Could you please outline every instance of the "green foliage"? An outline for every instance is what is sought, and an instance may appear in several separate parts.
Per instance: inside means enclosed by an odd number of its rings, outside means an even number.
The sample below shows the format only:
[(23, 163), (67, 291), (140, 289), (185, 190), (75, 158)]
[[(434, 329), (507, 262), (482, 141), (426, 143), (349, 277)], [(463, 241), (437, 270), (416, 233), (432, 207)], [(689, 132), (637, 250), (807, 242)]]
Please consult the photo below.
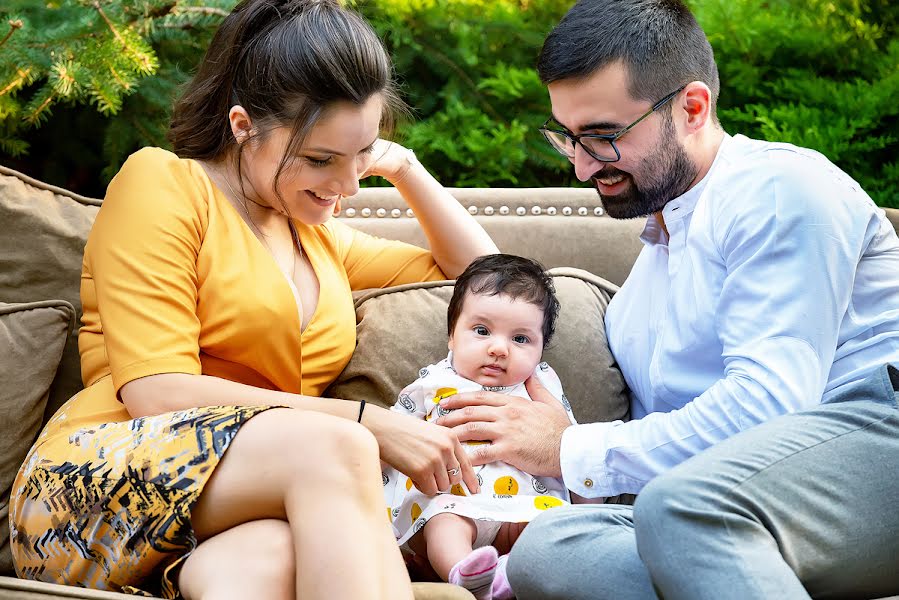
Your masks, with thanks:
[(854, 177), (879, 205), (899, 207), (899, 163), (897, 157), (899, 143), (899, 38), (899, 6), (892, 0), (773, 0), (760, 5), (721, 0), (695, 0), (691, 3), (714, 48), (722, 83), (718, 114), (726, 130), (758, 138), (788, 142), (818, 150)]
[[(236, 0), (53, 0), (38, 6), (35, 0), (5, 0), (0, 8), (0, 41), (11, 22), (21, 22), (0, 45), (0, 159), (62, 185), (97, 195), (128, 153), (143, 145), (163, 145), (171, 103), (179, 87), (200, 59), (212, 32)], [(899, 5), (893, 0), (688, 0), (714, 46), (722, 83), (718, 114), (726, 131), (777, 141), (785, 141), (819, 150), (857, 179), (880, 205), (899, 207), (899, 37)], [(536, 58), (545, 36), (574, 0), (344, 0), (371, 21), (390, 49), (415, 119), (400, 126), (399, 135), (445, 184), (459, 186), (526, 186), (577, 185), (570, 165), (549, 148), (537, 130), (550, 113), (548, 96), (533, 70)]]
[[(200, 5), (196, 0), (50, 0), (46, 4), (30, 0), (5, 0), (0, 8), (0, 154), (1, 160), (63, 185), (79, 188), (79, 177), (60, 175), (60, 171), (91, 169), (95, 183), (80, 191), (97, 194), (129, 153), (146, 144), (164, 145), (172, 101), (178, 86), (188, 78), (184, 69), (192, 69), (202, 55), (214, 29), (232, 7), (236, 0), (209, 0)], [(78, 136), (85, 151), (72, 147), (72, 136)], [(53, 124), (50, 134), (40, 128)]]
[(537, 129), (549, 115), (548, 97), (533, 68), (545, 35), (569, 8), (571, 0), (361, 0), (350, 3), (371, 21), (390, 49), (407, 100), (416, 113), (416, 120), (400, 128), (400, 136), (444, 184), (456, 186), (525, 186), (568, 185), (572, 179), (570, 165), (547, 146)]

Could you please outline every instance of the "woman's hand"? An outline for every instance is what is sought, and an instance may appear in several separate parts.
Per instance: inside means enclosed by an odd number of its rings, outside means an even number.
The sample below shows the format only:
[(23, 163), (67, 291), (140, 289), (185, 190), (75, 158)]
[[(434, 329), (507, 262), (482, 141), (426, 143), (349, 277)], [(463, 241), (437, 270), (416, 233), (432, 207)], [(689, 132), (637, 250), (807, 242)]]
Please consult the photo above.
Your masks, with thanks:
[(453, 485), (464, 481), (470, 492), (475, 493), (479, 491), (478, 480), (467, 454), (454, 433), (449, 429), (402, 414), (381, 408), (365, 413), (363, 422), (375, 436), (380, 446), (381, 459), (412, 479), (417, 489), (427, 495), (434, 495), (440, 491), (447, 491)]
[(402, 180), (415, 165), (419, 164), (412, 151), (396, 143), (379, 138), (375, 143), (372, 153), (374, 163), (362, 174), (361, 178), (376, 175), (383, 177), (394, 185)]

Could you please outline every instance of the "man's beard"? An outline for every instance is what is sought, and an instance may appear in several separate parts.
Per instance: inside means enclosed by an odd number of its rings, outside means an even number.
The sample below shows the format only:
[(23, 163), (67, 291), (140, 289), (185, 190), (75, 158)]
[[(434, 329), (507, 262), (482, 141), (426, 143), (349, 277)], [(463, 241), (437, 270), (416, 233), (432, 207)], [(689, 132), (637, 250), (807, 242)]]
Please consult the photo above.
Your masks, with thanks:
[(654, 152), (641, 161), (647, 168), (639, 186), (631, 175), (608, 165), (592, 176), (595, 186), (597, 178), (606, 178), (621, 175), (630, 183), (624, 192), (611, 196), (605, 196), (597, 190), (606, 213), (612, 218), (625, 219), (644, 217), (661, 211), (668, 202), (686, 192), (698, 173), (698, 168), (688, 156), (683, 146), (678, 141), (670, 115), (666, 120), (665, 132)]

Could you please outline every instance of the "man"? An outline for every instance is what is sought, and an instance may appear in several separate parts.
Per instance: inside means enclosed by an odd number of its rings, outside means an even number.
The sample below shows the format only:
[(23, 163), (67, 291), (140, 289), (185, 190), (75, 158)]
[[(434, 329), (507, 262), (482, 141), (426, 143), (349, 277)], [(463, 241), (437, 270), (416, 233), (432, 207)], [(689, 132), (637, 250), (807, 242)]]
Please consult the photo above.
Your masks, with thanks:
[(537, 69), (550, 94), (553, 116), (542, 128), (548, 141), (571, 161), (579, 179), (593, 183), (610, 217), (647, 217), (642, 250), (627, 281), (608, 307), (605, 324), (610, 346), (632, 392), (632, 421), (571, 426), (534, 384), (531, 403), (487, 392), (452, 397), (445, 407), (462, 408), (437, 422), (455, 428), (461, 440), (490, 440), (473, 459), (474, 464), (503, 460), (533, 474), (562, 476), (573, 493), (594, 498), (641, 492), (635, 506), (577, 506), (549, 511), (527, 527), (509, 557), (509, 578), (518, 598), (652, 598), (657, 591), (666, 598), (798, 598), (824, 594), (882, 595), (899, 592), (899, 508), (899, 413), (896, 402), (899, 374), (883, 365), (899, 362), (899, 241), (884, 214), (849, 176), (814, 151), (726, 134), (714, 115), (720, 85), (712, 50), (704, 33), (681, 0), (580, 0), (547, 37)]

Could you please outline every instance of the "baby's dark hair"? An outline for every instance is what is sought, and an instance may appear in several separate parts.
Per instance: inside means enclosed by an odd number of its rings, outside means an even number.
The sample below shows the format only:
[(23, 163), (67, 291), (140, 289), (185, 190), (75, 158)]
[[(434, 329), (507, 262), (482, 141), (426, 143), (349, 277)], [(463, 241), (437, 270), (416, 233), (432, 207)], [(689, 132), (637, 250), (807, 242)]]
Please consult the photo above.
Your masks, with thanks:
[(515, 300), (531, 303), (541, 308), (544, 314), (542, 331), (544, 348), (548, 345), (555, 331), (555, 325), (560, 307), (552, 280), (539, 263), (530, 259), (510, 254), (490, 254), (474, 260), (456, 280), (454, 291), (447, 310), (448, 336), (452, 334), (462, 310), (466, 293), (478, 295), (503, 295)]

